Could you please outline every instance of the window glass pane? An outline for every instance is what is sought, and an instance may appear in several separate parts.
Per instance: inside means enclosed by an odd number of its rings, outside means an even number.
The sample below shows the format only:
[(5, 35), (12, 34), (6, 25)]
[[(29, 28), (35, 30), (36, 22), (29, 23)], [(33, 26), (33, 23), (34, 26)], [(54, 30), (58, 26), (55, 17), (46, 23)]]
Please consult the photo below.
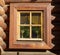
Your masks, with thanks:
[(21, 26), (20, 29), (20, 38), (30, 38), (30, 28), (27, 26)]
[(43, 34), (42, 29), (42, 12), (39, 12), (35, 11), (37, 12), (30, 11), (28, 12), (22, 11), (18, 14), (21, 14), (19, 16), (20, 20), (19, 25), (20, 29), (19, 27), (20, 31), (19, 33), (21, 33), (19, 35), (21, 36), (18, 38), (23, 38), (26, 39), (24, 38), (28, 39), (26, 38), (33, 39), (37, 38), (41, 39)]
[(41, 13), (32, 13), (32, 24), (41, 24)]
[(41, 27), (37, 27), (36, 26), (32, 27), (32, 38), (41, 38)]
[(21, 13), (20, 16), (21, 14), (20, 19), (21, 24), (29, 24), (30, 22), (29, 18), (30, 20), (30, 13)]

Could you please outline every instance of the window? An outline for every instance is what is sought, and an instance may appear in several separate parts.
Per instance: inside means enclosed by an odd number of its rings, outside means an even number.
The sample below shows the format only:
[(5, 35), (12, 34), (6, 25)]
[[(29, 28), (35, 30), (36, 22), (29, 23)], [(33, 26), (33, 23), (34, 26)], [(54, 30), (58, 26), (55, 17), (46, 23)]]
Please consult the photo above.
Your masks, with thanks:
[(17, 22), (17, 34), (18, 32), (17, 36), (17, 40), (42, 40), (43, 38), (43, 22), (42, 24), (43, 20), (43, 15), (42, 17), (43, 13), (42, 15), (43, 11), (19, 11), (21, 12), (17, 12), (19, 16), (18, 15)]
[(51, 35), (52, 37), (51, 30), (51, 4), (49, 3), (11, 3), (10, 6), (10, 26), (9, 41), (9, 48), (12, 49), (51, 49), (53, 47), (51, 43), (51, 38), (52, 40)]

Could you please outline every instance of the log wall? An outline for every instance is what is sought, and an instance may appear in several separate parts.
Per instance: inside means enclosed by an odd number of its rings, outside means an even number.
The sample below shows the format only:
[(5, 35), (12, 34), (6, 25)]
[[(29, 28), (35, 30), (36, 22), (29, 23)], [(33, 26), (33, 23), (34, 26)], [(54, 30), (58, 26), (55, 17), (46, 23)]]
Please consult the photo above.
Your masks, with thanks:
[[(48, 51), (52, 51), (50, 52), (57, 54), (55, 55), (60, 55), (60, 0), (52, 0), (51, 4), (54, 6), (55, 6), (53, 10), (51, 11), (53, 16), (55, 16), (55, 18), (52, 22), (52, 23), (54, 26), (53, 30), (52, 28), (52, 33), (55, 37), (52, 39), (52, 43), (55, 45), (54, 48), (53, 48), (50, 50)], [(6, 42), (7, 46), (8, 47), (4, 50), (7, 51), (29, 51), (27, 50), (17, 50), (9, 49), (8, 45), (9, 47), (9, 41), (8, 43), (9, 39), (9, 21), (10, 9), (9, 11), (10, 7), (8, 5), (8, 9), (6, 13), (8, 16), (7, 20), (4, 21), (7, 23), (7, 28), (5, 32), (7, 36), (5, 40), (4, 41)], [(28, 50), (30, 51), (34, 51), (37, 52), (35, 51), (39, 52), (43, 52), (47, 50)], [(5, 2), (7, 1), (9, 0), (5, 0)], [(10, 3), (5, 3), (8, 4)]]

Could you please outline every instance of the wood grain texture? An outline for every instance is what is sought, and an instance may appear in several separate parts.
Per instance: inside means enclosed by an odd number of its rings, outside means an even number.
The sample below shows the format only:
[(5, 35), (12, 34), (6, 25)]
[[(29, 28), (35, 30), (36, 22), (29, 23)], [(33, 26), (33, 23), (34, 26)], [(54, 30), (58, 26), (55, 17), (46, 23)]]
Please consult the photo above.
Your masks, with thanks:
[[(51, 52), (53, 52), (57, 55), (60, 55), (60, 0), (52, 0), (51, 4), (52, 2), (52, 6), (55, 6), (53, 10), (52, 8), (52, 15), (56, 18), (54, 19), (53, 17), (52, 23), (55, 27), (52, 29), (52, 33), (55, 37), (56, 38), (52, 39), (52, 41), (55, 45), (53, 49), (51, 49)], [(11, 10), (8, 10), (8, 13), (7, 15), (11, 14), (9, 12)], [(36, 49), (33, 51), (43, 51), (41, 50), (36, 50)], [(10, 33), (9, 32), (9, 27), (7, 32), (6, 30), (7, 33)], [(9, 24), (9, 21), (7, 21), (7, 24)], [(7, 50), (10, 50), (8, 47), (7, 48)], [(26, 50), (19, 50), (22, 51), (26, 51)], [(8, 38), (8, 34), (7, 34), (7, 38)], [(6, 42), (8, 42), (8, 41), (7, 39)], [(6, 1), (9, 2), (9, 0)], [(8, 45), (10, 43), (6, 44)], [(27, 50), (27, 52), (28, 51), (30, 50)], [(31, 49), (30, 51), (32, 51)], [(15, 50), (14, 49), (14, 51), (15, 51)]]
[(48, 3), (52, 1), (53, 0), (17, 0), (19, 1), (15, 0), (5, 0), (6, 3), (11, 3), (11, 2), (16, 3), (20, 3), (24, 2), (22, 3), (29, 2), (27, 3), (31, 2), (29, 3), (34, 2), (41, 2), (39, 3), (43, 2), (45, 3), (46, 2), (47, 3), (48, 1)]
[[(51, 42), (52, 37), (51, 30), (51, 4), (49, 3), (26, 3), (28, 4), (24, 3), (11, 3), (10, 6), (10, 28), (9, 41), (9, 48), (12, 49), (51, 49), (53, 46)], [(24, 42), (18, 41), (16, 40), (17, 34), (16, 36), (17, 32), (17, 23), (16, 19), (17, 21), (16, 17), (17, 19), (17, 14), (18, 10), (23, 10), (21, 11), (26, 10), (24, 11), (29, 10), (27, 11), (31, 10), (29, 11), (35, 10), (33, 11), (38, 10), (36, 11), (43, 10), (44, 12), (44, 39), (43, 37), (44, 41), (40, 43), (41, 42), (36, 41), (38, 42), (35, 42), (31, 41), (33, 42), (23, 41)], [(13, 29), (13, 31), (10, 30)], [(41, 5), (41, 6), (40, 7), (40, 5)], [(28, 43), (27, 44), (27, 42), (28, 42)], [(18, 43), (19, 43), (19, 44), (18, 45)], [(24, 43), (25, 43), (25, 44), (24, 45)]]

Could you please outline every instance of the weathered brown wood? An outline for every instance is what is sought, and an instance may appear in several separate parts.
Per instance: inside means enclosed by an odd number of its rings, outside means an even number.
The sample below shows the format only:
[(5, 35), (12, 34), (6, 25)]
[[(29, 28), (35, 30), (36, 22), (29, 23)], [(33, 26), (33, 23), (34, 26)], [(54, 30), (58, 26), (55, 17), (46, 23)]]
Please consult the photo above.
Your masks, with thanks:
[[(55, 19), (54, 22), (53, 22), (54, 24), (53, 25), (55, 25), (54, 29), (55, 29), (54, 32), (56, 33), (54, 34), (55, 38), (53, 39), (53, 41), (55, 45), (55, 47), (52, 49), (52, 52), (55, 52), (56, 53), (56, 55), (60, 55), (60, 43), (57, 43), (60, 42), (60, 31), (59, 31), (60, 30), (60, 22), (59, 21), (60, 21), (60, 16), (58, 16), (58, 14), (60, 12), (60, 3), (59, 2), (60, 2), (60, 0), (51, 0), (54, 1), (53, 3), (54, 3), (54, 5), (55, 7), (54, 10), (52, 11), (54, 16), (57, 17)], [(9, 21), (7, 21), (7, 24), (9, 24)], [(59, 7), (56, 7), (56, 5), (59, 6)], [(55, 23), (58, 23), (58, 24), (55, 25)], [(56, 32), (56, 30), (59, 30)], [(56, 15), (54, 15), (56, 13)], [(8, 0), (7, 0), (8, 1)], [(59, 23), (58, 22), (59, 22)], [(7, 31), (8, 32), (8, 31)], [(53, 31), (52, 31), (53, 32)], [(8, 42), (8, 41), (7, 41)]]
[(27, 2), (45, 2), (43, 3), (47, 2), (51, 2), (53, 0), (17, 0), (19, 1), (15, 0), (5, 0), (6, 3), (12, 3), (10, 2), (16, 3)]
[[(51, 37), (52, 39), (51, 35), (52, 37), (51, 30), (51, 4), (49, 3), (26, 3), (28, 4), (24, 3), (11, 3), (10, 6), (10, 31), (9, 42), (9, 48), (12, 49), (51, 49), (53, 46), (51, 42)], [(30, 42), (23, 42), (25, 41), (21, 42), (20, 40), (20, 42), (16, 40), (16, 36), (17, 30), (16, 32), (17, 28), (17, 20), (16, 22), (17, 14), (18, 10), (38, 10), (36, 11), (41, 10), (45, 11), (44, 12), (44, 39), (43, 37), (44, 41), (40, 42), (36, 41), (38, 42), (32, 42), (34, 41)], [(13, 30), (12, 32), (11, 30), (12, 28)], [(41, 6), (40, 7), (40, 5), (41, 5)], [(19, 44), (18, 45), (18, 43), (19, 43)], [(21, 43), (22, 43), (22, 44), (21, 45)], [(23, 44), (24, 43), (26, 44)], [(28, 43), (29, 43), (29, 44), (28, 45)], [(38, 44), (37, 45), (37, 43), (38, 43)]]

